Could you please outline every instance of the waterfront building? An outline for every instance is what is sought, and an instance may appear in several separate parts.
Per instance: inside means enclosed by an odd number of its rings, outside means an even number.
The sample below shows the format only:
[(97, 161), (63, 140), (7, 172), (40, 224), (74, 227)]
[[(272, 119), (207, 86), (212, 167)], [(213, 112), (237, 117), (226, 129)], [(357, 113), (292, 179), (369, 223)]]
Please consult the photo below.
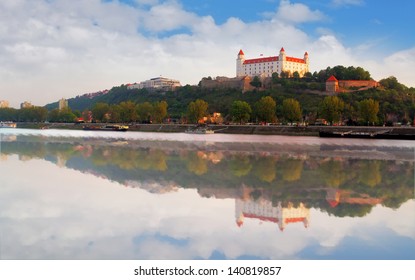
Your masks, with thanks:
[(69, 107), (68, 105), (68, 101), (65, 99), (63, 98), (59, 100), (59, 110), (62, 110)]
[(20, 104), (20, 108), (22, 109), (35, 107), (30, 103), (32, 102), (25, 101), (24, 102)]
[(275, 73), (281, 74), (281, 72), (286, 72), (291, 76), (297, 71), (300, 77), (305, 76), (305, 73), (309, 72), (309, 56), (306, 51), (303, 58), (299, 58), (287, 56), (283, 47), (281, 49), (278, 56), (262, 57), (250, 59), (246, 59), (243, 51), (241, 49), (239, 52), (236, 61), (236, 73), (237, 77), (241, 77), (246, 76), (252, 77), (256, 76), (264, 78), (268, 77), (272, 77), (272, 74)]

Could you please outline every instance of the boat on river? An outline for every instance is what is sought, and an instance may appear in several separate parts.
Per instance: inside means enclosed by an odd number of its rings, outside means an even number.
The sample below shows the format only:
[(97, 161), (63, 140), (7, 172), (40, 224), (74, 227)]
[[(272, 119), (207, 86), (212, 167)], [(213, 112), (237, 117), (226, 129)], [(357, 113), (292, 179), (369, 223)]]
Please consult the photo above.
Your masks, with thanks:
[(185, 133), (192, 134), (214, 134), (214, 130), (204, 127), (198, 127), (193, 129), (191, 128), (187, 129), (185, 132)]
[(13, 122), (0, 122), (0, 128), (16, 128), (17, 126), (17, 124)]
[(128, 131), (129, 127), (130, 126), (124, 125), (110, 124), (112, 125), (106, 125), (102, 126), (98, 125), (91, 125), (85, 126), (84, 125), (83, 130), (96, 131), (119, 131), (123, 132)]
[(389, 130), (371, 131), (357, 131), (353, 130), (343, 131), (327, 131), (323, 130), (319, 131), (319, 137), (342, 138), (353, 138), (376, 139), (384, 139), (407, 140), (415, 140), (415, 134), (406, 134), (393, 132), (393, 129), (387, 129)]

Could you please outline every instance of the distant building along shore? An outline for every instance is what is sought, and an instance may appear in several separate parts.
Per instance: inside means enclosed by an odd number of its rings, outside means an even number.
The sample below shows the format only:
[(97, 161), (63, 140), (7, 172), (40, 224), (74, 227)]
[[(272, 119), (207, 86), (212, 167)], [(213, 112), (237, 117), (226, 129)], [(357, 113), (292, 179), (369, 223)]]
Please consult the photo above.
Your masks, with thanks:
[(150, 89), (174, 90), (177, 87), (181, 87), (180, 81), (167, 78), (163, 77), (156, 77), (158, 78), (154, 78), (139, 83), (129, 84), (127, 86), (128, 89), (145, 89), (143, 88)]

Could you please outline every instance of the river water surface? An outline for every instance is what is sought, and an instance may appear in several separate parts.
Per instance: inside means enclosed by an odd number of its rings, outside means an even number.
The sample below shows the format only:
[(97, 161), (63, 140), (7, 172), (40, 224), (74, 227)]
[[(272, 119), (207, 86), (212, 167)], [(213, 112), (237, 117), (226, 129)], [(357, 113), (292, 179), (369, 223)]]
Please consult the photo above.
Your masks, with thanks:
[(107, 132), (48, 130), (0, 129), (0, 259), (269, 259), (415, 259), (415, 214), (414, 181), (415, 141), (405, 141), (342, 139), (321, 139), (317, 137), (300, 137), (215, 134), (203, 135), (126, 132)]

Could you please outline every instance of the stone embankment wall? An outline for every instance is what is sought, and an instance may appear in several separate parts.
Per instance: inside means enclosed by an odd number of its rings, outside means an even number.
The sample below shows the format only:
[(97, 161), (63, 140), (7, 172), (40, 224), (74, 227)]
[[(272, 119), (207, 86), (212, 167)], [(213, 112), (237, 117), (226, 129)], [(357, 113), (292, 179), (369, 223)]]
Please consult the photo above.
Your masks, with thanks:
[[(415, 127), (367, 127), (361, 126), (357, 127), (345, 126), (292, 126), (256, 125), (212, 125), (208, 127), (216, 132), (214, 133), (233, 134), (247, 134), (270, 135), (283, 135), (306, 136), (318, 136), (321, 130), (327, 131), (346, 132), (352, 130), (355, 132), (379, 132), (387, 130), (393, 130), (393, 133), (406, 135), (410, 134), (415, 135)], [(175, 133), (184, 132), (190, 128), (194, 128), (196, 125), (176, 124), (135, 124), (130, 126), (130, 131), (153, 132)], [(41, 123), (37, 124), (33, 123), (18, 123), (17, 128), (25, 128), (38, 129), (42, 128), (55, 129), (76, 129), (81, 130), (84, 126), (81, 124), (45, 124)]]

